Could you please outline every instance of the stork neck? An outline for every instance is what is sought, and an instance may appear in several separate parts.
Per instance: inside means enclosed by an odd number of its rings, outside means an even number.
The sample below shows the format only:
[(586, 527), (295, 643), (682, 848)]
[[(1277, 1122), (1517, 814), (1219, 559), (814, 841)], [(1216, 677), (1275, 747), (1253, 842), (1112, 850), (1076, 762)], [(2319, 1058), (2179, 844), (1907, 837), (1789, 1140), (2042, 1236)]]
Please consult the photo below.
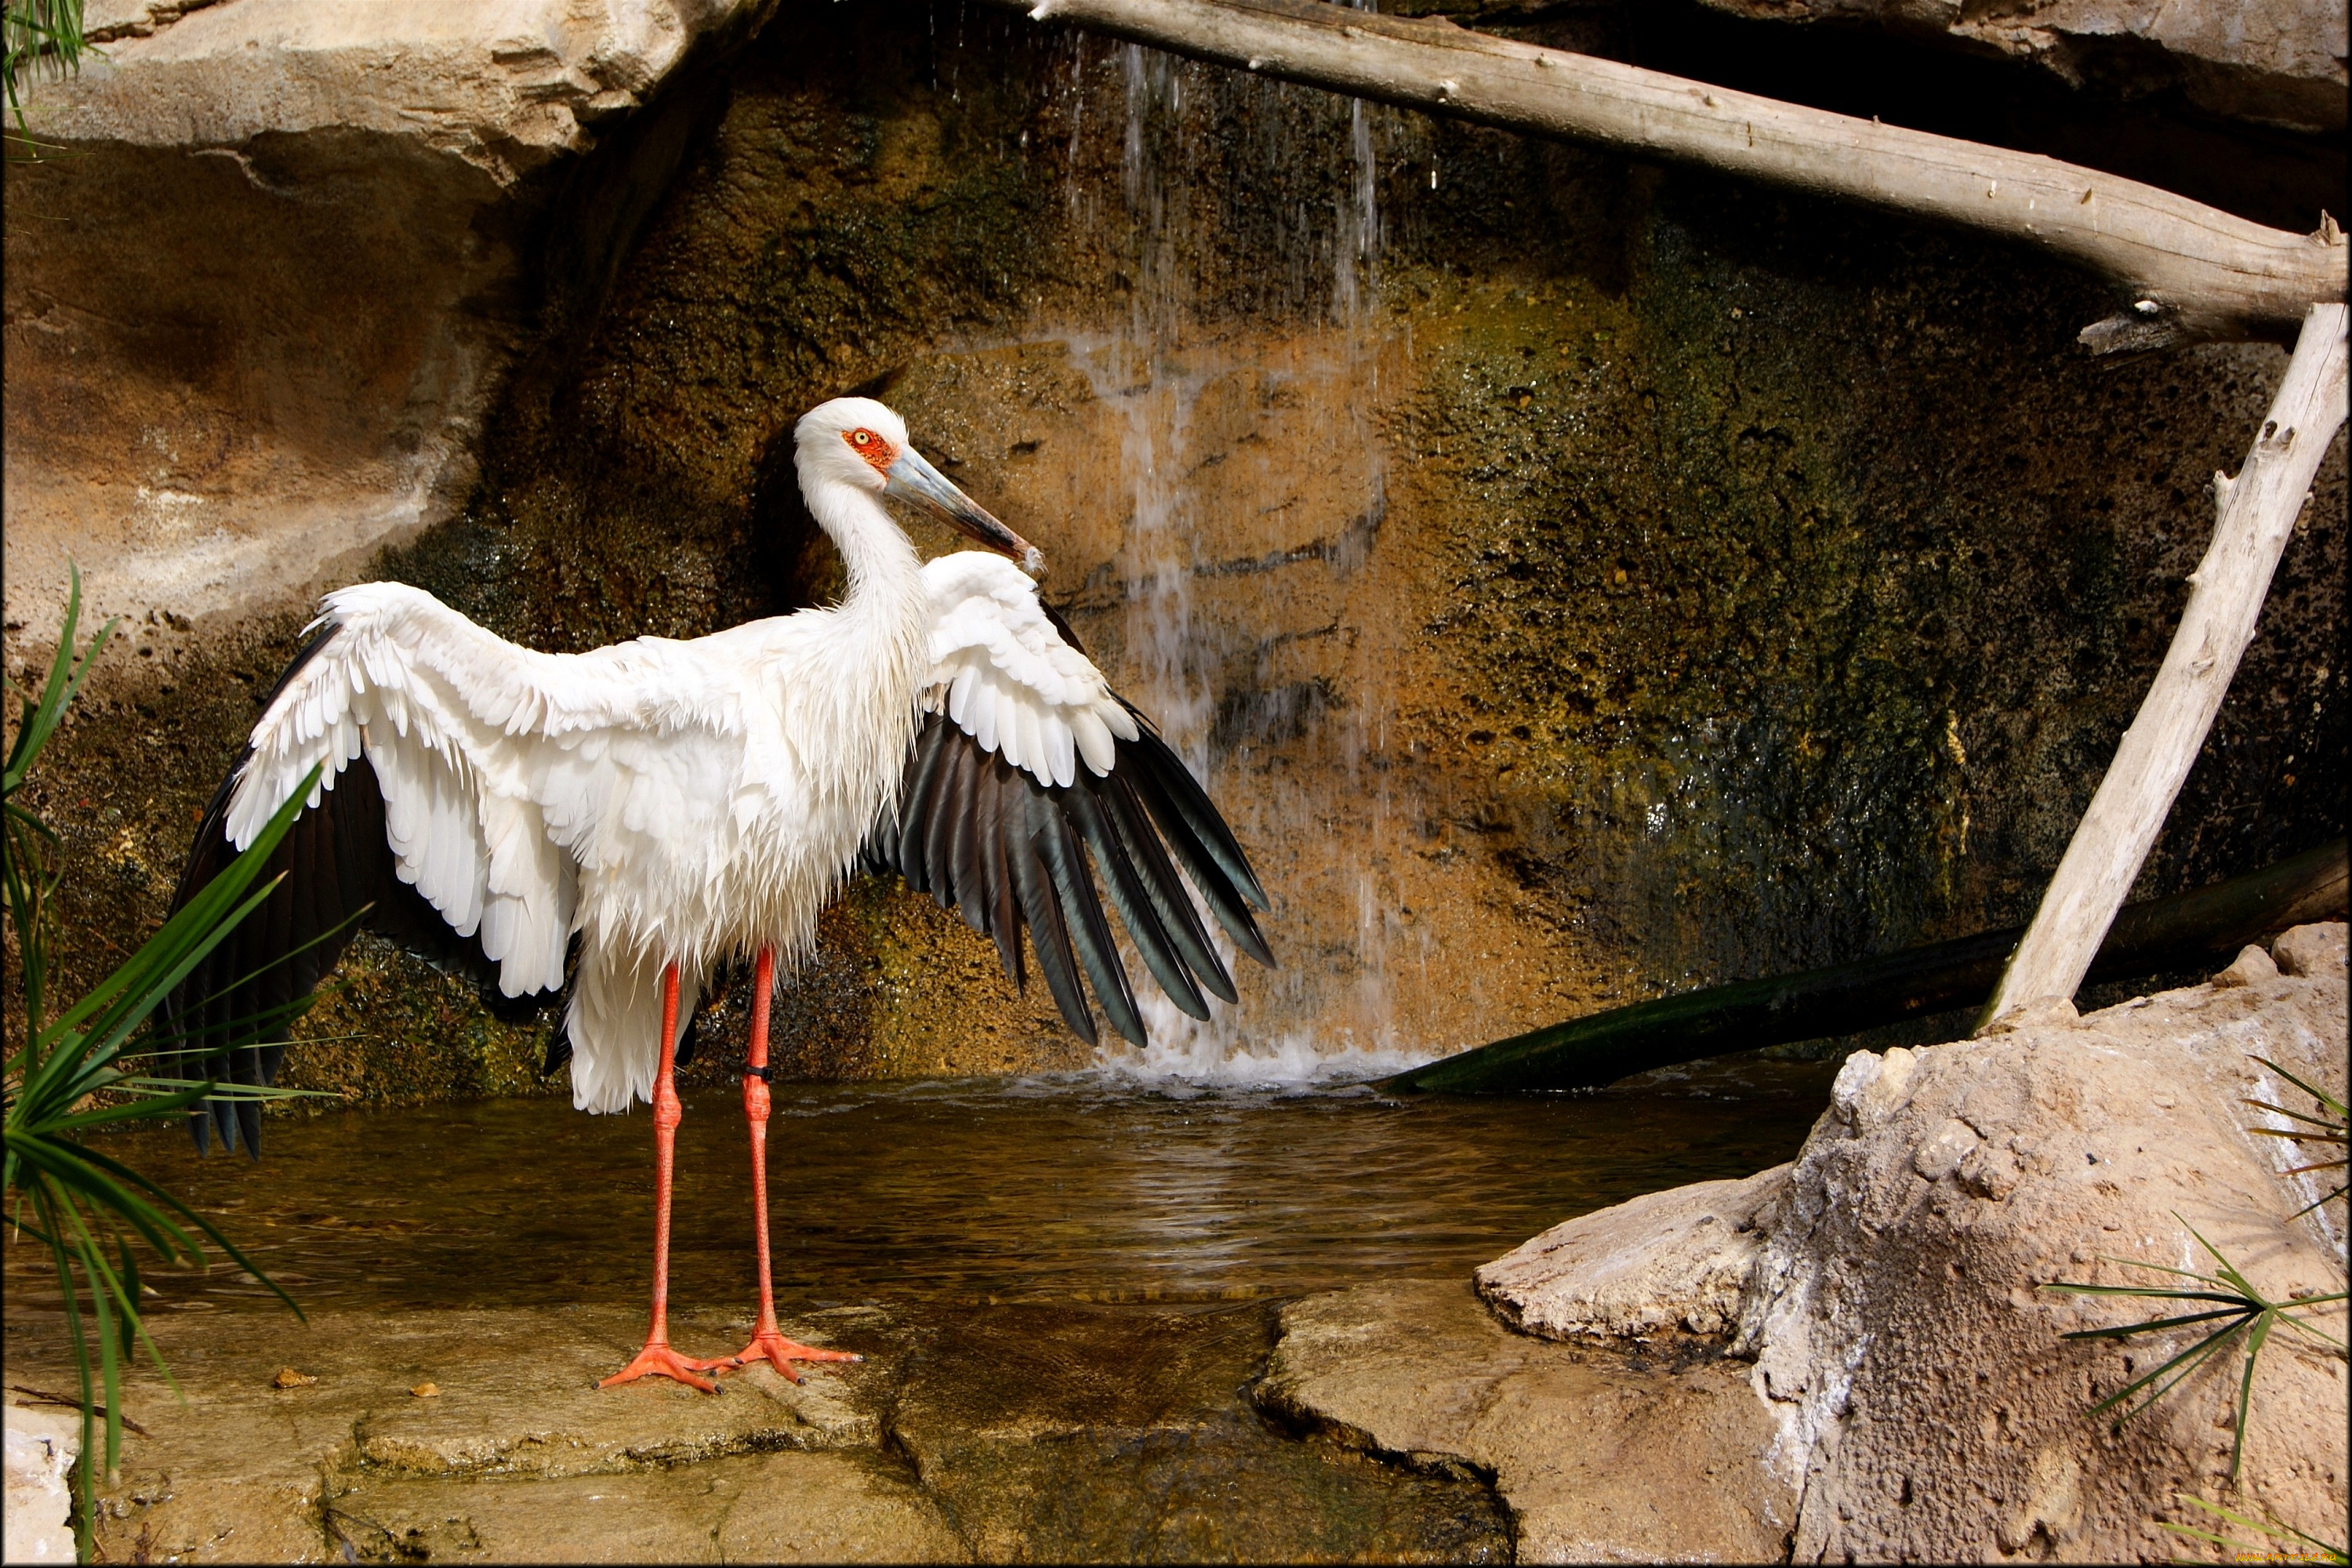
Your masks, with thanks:
[(910, 542), (875, 496), (848, 487), (827, 485), (812, 507), (812, 513), (842, 554), (848, 581), (841, 609), (845, 614), (877, 613), (893, 619), (921, 603), (920, 562)]

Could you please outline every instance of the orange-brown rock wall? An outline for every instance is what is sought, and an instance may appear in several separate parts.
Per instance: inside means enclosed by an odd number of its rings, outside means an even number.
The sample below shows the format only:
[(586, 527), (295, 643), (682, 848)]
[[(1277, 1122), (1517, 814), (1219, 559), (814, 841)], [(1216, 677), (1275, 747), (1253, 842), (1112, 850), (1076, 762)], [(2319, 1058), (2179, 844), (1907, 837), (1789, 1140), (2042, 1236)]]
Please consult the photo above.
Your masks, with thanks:
[[(2108, 303), (2081, 277), (1964, 237), (1173, 63), (999, 15), (788, 5), (728, 68), (592, 319), (570, 319), (529, 347), (486, 417), (478, 485), (461, 513), (377, 563), (532, 647), (572, 649), (643, 633), (685, 637), (824, 598), (836, 570), (793, 495), (787, 432), (803, 408), (850, 389), (890, 399), (941, 468), (1048, 551), (1048, 589), (1104, 667), (1202, 766), (1273, 890), (1279, 972), (1242, 973), (1243, 1004), (1209, 1030), (1163, 1030), (1160, 1064), (1199, 1068), (1226, 1053), (1447, 1050), (1669, 986), (1821, 963), (2021, 917), (2159, 658), (2211, 516), (2206, 478), (2238, 462), (2284, 361), (2274, 349), (2210, 348), (2116, 366), (2084, 363), (2071, 337)], [(117, 940), (158, 917), (188, 827), (299, 622), (292, 610), (142, 662), (131, 648), (61, 747), (42, 803), (72, 840), (82, 929)], [(2305, 847), (2342, 826), (2341, 452), (2282, 569), (2262, 634), (2141, 890), (2163, 892)], [(1015, 996), (982, 942), (911, 894), (866, 885), (828, 916), (820, 961), (787, 989), (782, 1056), (792, 1071), (883, 1075), (1070, 1068), (1090, 1060), (1039, 994)], [(499, 1026), (418, 964), (365, 947), (290, 1070), (301, 1081), (382, 1098), (525, 1089), (543, 1025)], [(711, 1073), (740, 1046), (740, 986), (709, 1020)]]

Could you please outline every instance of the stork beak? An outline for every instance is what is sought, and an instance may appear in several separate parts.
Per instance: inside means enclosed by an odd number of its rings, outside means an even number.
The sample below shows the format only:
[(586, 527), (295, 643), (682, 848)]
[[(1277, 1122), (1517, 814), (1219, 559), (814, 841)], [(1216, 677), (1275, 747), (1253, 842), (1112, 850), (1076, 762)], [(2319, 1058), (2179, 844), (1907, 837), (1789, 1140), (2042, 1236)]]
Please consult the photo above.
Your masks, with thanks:
[(902, 447), (887, 470), (886, 493), (919, 505), (971, 540), (1014, 561), (1034, 577), (1043, 574), (1043, 553), (971, 500), (909, 446)]

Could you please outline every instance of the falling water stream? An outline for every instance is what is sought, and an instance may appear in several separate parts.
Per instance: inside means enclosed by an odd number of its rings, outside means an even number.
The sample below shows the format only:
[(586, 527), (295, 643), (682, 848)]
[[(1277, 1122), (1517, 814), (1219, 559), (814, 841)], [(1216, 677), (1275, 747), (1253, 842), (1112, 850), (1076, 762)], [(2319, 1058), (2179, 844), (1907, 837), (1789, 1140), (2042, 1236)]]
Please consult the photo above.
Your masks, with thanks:
[[(1387, 774), (1364, 765), (1385, 721), (1380, 681), (1360, 681), (1354, 697), (1312, 716), (1330, 763), (1311, 791), (1265, 786), (1221, 769), (1211, 736), (1221, 717), (1242, 731), (1265, 725), (1297, 691), (1219, 690), (1214, 666), (1276, 620), (1271, 572), (1206, 602), (1198, 584), (1223, 569), (1207, 555), (1227, 533), (1206, 512), (1218, 500), (1193, 478), (1208, 462), (1195, 447), (1194, 425), (1204, 397), (1228, 380), (1255, 376), (1261, 390), (1300, 395), (1344, 425), (1332, 442), (1345, 456), (1336, 487), (1357, 497), (1361, 537), (1342, 538), (1338, 549), (1363, 553), (1384, 510), (1388, 458), (1378, 426), (1381, 389), (1373, 311), (1379, 280), (1380, 220), (1370, 110), (1262, 81), (1243, 88), (1261, 99), (1250, 119), (1266, 128), (1253, 151), (1269, 186), (1276, 165), (1304, 161), (1312, 132), (1299, 125), (1345, 112), (1348, 174), (1329, 205), (1303, 201), (1283, 214), (1260, 308), (1293, 323), (1271, 363), (1259, 338), (1222, 328), (1202, 299), (1192, 259), (1197, 177), (1186, 169), (1186, 94), (1199, 76), (1174, 58), (1129, 44), (1115, 50), (1124, 117), (1119, 213), (1108, 214), (1074, 181), (1069, 202), (1131, 255), (1133, 285), (1123, 321), (1062, 340), (1100, 404), (1118, 412), (1121, 436), (1118, 488), (1129, 513), (1122, 558), (1124, 665), (1116, 673), (1225, 804), (1246, 844), (1291, 846), (1330, 836), (1335, 797), (1368, 816), (1369, 839), (1384, 843), (1391, 827)], [(1427, 1056), (1397, 1036), (1390, 1000), (1400, 931), (1370, 857), (1354, 856), (1339, 879), (1338, 921), (1302, 897), (1276, 909), (1294, 934), (1310, 914), (1328, 924), (1311, 961), (1252, 989), (1247, 1016), (1213, 1002), (1211, 1019), (1196, 1023), (1145, 986), (1150, 1047), (1102, 1052), (1108, 1070), (1122, 1076), (1241, 1083), (1375, 1076)], [(1361, 561), (1331, 561), (1328, 541), (1319, 558), (1345, 574)]]

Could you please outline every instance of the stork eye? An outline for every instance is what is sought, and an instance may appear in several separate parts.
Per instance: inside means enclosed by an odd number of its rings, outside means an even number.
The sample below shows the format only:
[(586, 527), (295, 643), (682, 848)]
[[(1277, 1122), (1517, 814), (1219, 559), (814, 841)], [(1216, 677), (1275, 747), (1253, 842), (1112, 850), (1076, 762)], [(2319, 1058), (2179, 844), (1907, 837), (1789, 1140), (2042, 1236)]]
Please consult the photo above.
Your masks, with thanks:
[(898, 454), (889, 441), (869, 427), (860, 426), (843, 433), (845, 439), (866, 464), (887, 479), (890, 468)]

